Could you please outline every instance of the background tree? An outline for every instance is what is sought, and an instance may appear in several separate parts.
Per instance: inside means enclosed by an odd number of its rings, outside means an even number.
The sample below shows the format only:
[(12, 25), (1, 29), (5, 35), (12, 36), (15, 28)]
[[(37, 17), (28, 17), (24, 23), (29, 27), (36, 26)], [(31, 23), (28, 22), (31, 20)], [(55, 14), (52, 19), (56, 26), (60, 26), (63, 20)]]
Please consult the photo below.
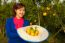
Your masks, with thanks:
[[(60, 0), (19, 0), (19, 2), (24, 4), (26, 7), (26, 14), (24, 18), (29, 20), (30, 22), (31, 23), (35, 25), (35, 24), (38, 25), (39, 25), (40, 22), (40, 26), (41, 26), (47, 29), (49, 32), (50, 33), (49, 36), (48, 40), (47, 40), (43, 42), (40, 43), (60, 43), (64, 42), (65, 43), (65, 37), (64, 39), (65, 35), (65, 9), (64, 11), (65, 7), (65, 1), (63, 0), (61, 3)], [(12, 17), (13, 13), (12, 12), (12, 7), (14, 3), (12, 2), (10, 3), (6, 4), (8, 3), (1, 5), (0, 3), (0, 31), (1, 29), (0, 36), (1, 34), (0, 39), (0, 43), (4, 43), (6, 42), (7, 43), (7, 40), (5, 32), (6, 31), (5, 26), (5, 22), (7, 18)], [(1, 0), (0, 1), (1, 3)], [(4, 41), (5, 42), (3, 42), (3, 41)]]

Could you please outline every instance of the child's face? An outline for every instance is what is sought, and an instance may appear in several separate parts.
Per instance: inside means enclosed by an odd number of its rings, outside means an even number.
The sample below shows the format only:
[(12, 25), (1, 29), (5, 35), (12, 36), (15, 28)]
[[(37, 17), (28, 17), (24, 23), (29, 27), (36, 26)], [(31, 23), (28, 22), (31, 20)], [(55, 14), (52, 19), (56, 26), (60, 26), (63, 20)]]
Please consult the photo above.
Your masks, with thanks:
[(23, 17), (25, 14), (25, 8), (23, 7), (19, 9), (17, 9), (15, 10), (16, 14), (16, 16), (21, 17)]

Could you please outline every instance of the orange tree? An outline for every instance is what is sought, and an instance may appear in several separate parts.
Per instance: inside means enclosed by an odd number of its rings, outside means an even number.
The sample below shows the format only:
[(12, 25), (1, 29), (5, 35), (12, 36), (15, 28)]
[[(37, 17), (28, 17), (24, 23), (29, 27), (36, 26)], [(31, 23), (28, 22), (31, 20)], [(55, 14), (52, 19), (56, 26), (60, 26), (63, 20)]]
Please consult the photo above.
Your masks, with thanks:
[[(63, 3), (59, 3), (59, 0), (20, 0), (20, 3), (22, 3), (25, 4), (26, 7), (26, 15), (25, 15), (25, 19), (28, 19), (31, 23), (39, 25), (40, 24), (41, 26), (45, 27), (49, 32), (50, 33), (50, 36), (49, 39), (50, 39), (51, 36), (52, 40), (49, 40), (55, 42), (60, 40), (60, 42), (57, 42), (57, 43), (61, 43), (62, 41), (64, 41), (65, 38), (63, 37), (65, 33), (64, 32), (65, 32), (65, 20), (64, 19), (65, 19), (65, 10), (64, 9), (65, 9), (65, 3), (64, 2)], [(12, 17), (12, 7), (14, 3), (4, 4), (4, 5), (2, 5), (0, 4), (0, 28), (1, 28), (0, 30), (2, 31), (2, 33), (5, 36), (5, 22), (7, 17), (8, 18), (8, 17)], [(48, 43), (52, 43), (52, 42), (48, 42)], [(61, 38), (64, 38), (61, 40)], [(63, 33), (63, 34), (60, 34)], [(58, 38), (60, 38), (58, 39)], [(61, 35), (62, 35), (62, 36)], [(57, 37), (56, 37), (57, 36)], [(60, 36), (61, 36), (61, 37)], [(42, 42), (43, 43), (43, 42)]]

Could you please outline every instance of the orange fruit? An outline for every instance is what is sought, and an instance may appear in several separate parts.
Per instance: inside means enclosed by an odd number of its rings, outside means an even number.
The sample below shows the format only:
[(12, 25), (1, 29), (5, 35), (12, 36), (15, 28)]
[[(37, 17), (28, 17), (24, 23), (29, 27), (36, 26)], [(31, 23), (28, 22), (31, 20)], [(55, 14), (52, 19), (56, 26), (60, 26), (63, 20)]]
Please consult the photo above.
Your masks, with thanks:
[(54, 17), (56, 14), (53, 14)]
[(50, 7), (45, 8), (48, 10), (50, 10)]
[(26, 31), (26, 33), (30, 34), (30, 30), (31, 32), (30, 28), (27, 28)]
[(37, 29), (35, 32), (35, 36), (38, 36), (39, 32)]
[(44, 11), (43, 16), (47, 16), (47, 13), (45, 12)]
[(31, 34), (30, 32), (31, 36), (35, 36), (34, 30), (31, 30)]

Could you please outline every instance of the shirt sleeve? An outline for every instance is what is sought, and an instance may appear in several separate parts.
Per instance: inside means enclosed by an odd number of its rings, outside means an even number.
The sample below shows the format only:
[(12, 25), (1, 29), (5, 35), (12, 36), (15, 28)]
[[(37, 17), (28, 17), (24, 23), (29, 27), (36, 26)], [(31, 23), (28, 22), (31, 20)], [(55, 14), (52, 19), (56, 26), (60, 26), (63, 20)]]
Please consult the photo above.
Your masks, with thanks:
[(29, 26), (30, 24), (29, 20), (25, 20), (24, 22), (24, 26)]
[(6, 28), (6, 34), (8, 38), (15, 38), (19, 37), (17, 33), (12, 31), (11, 28), (11, 21), (12, 20), (8, 19), (7, 18), (5, 26)]

